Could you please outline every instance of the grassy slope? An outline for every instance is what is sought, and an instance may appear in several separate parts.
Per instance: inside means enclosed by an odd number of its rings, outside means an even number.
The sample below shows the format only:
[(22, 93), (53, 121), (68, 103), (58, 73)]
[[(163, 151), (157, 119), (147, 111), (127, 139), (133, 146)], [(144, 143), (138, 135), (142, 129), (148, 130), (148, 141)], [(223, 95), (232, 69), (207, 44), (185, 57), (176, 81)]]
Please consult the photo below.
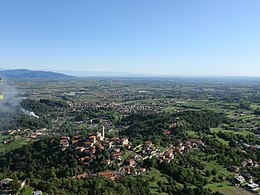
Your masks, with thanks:
[(25, 144), (27, 144), (31, 141), (27, 138), (20, 138), (16, 139), (14, 142), (7, 144), (3, 144), (1, 141), (0, 146), (0, 152), (13, 150), (18, 148)]
[[(164, 183), (164, 184), (168, 184), (168, 182), (166, 176), (163, 174), (158, 170), (154, 168), (152, 168), (151, 171), (146, 172), (146, 176), (147, 176), (150, 182), (149, 181), (149, 186), (152, 194), (159, 194), (158, 191), (158, 187), (157, 182), (160, 181)], [(152, 181), (152, 179), (154, 176), (154, 181)], [(159, 193), (162, 194), (168, 194), (166, 193)]]

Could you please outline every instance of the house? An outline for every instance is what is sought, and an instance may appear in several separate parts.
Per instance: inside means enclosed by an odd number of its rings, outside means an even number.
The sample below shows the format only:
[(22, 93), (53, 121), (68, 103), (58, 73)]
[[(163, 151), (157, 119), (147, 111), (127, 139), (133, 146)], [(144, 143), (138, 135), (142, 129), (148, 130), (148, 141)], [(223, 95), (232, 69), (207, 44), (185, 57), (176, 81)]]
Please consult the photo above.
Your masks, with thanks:
[(108, 159), (105, 159), (101, 162), (105, 165), (110, 165), (111, 163), (112, 162)]
[(205, 145), (204, 144), (201, 140), (197, 139), (190, 139), (189, 141), (191, 142), (193, 147), (201, 145)]
[(131, 145), (130, 144), (126, 144), (123, 146), (127, 149), (130, 149), (131, 147)]
[(136, 163), (134, 159), (126, 159), (125, 162), (125, 164), (131, 167), (133, 167)]
[(120, 148), (117, 148), (115, 147), (111, 149), (113, 150), (111, 151), (116, 152), (120, 152)]
[(121, 152), (112, 152), (111, 155), (111, 159), (114, 160), (121, 160), (122, 156)]
[(12, 140), (3, 140), (2, 142), (3, 144), (7, 144), (12, 142)]
[(77, 136), (73, 136), (73, 139), (77, 140), (77, 138), (78, 140), (80, 136), (78, 134)]
[(234, 181), (236, 182), (234, 183), (238, 183), (241, 184), (247, 181), (245, 179), (242, 175), (236, 174), (235, 177)]
[(249, 173), (245, 172), (241, 172), (241, 175), (247, 180), (252, 180), (252, 177)]
[(163, 132), (162, 133), (165, 135), (170, 135), (171, 133), (172, 132), (166, 129), (165, 129), (161, 131)]
[(134, 156), (134, 160), (139, 161), (141, 161), (143, 159), (141, 155), (135, 154)]
[(84, 142), (84, 145), (87, 147), (92, 147), (93, 146), (93, 142)]
[(84, 174), (80, 174), (76, 176), (76, 179), (79, 179), (87, 177), (89, 175), (86, 173), (82, 173)]
[(69, 141), (67, 140), (60, 140), (60, 144), (64, 150), (65, 149), (69, 146)]
[(90, 149), (86, 149), (84, 150), (84, 154), (88, 156), (93, 156), (91, 155), (95, 154), (96, 150), (92, 148)]
[(111, 148), (113, 143), (112, 141), (105, 141), (101, 143), (103, 144), (102, 145), (106, 148)]
[(79, 140), (75, 139), (71, 141), (73, 145), (74, 144), (76, 143), (79, 142)]
[(235, 166), (231, 166), (227, 169), (233, 172), (238, 172), (239, 171), (239, 167)]
[(86, 149), (85, 148), (84, 146), (79, 146), (74, 149), (81, 152), (82, 152)]
[(34, 195), (42, 195), (43, 194), (42, 191), (36, 190), (38, 191), (34, 191), (33, 194)]
[(246, 161), (241, 162), (242, 167), (244, 167), (248, 166), (248, 161), (244, 160)]
[(122, 175), (128, 174), (129, 176), (131, 173), (131, 167), (129, 166), (123, 166), (125, 167), (121, 167), (119, 170), (119, 174)]
[(61, 136), (61, 139), (67, 140), (65, 139), (70, 140), (70, 137), (68, 136)]
[(95, 142), (95, 146), (100, 150), (104, 150), (105, 149), (103, 145), (101, 143), (97, 142), (96, 144)]
[(146, 172), (146, 168), (141, 168), (140, 171), (141, 172), (143, 173)]
[(80, 161), (84, 161), (85, 159), (85, 157), (83, 157), (79, 158)]
[(152, 147), (153, 145), (152, 141), (146, 141), (144, 144), (145, 147), (148, 148)]
[(173, 149), (169, 149), (169, 150), (165, 152), (164, 156), (167, 158), (173, 158), (174, 154), (173, 156)]
[(94, 155), (96, 152), (96, 146), (95, 145), (91, 147), (91, 151)]
[(258, 191), (260, 188), (259, 189), (259, 184), (253, 183), (254, 182), (250, 183), (249, 183), (245, 186), (248, 186), (246, 187), (253, 191)]
[(14, 179), (6, 178), (0, 181), (0, 189), (4, 189), (8, 187), (9, 187), (10, 182), (14, 181), (12, 180)]
[(128, 145), (129, 143), (128, 138), (121, 138), (120, 142), (122, 142), (119, 144), (124, 145)]
[(253, 161), (253, 165), (254, 167), (258, 167), (259, 166), (259, 162), (255, 161)]
[(116, 176), (116, 175), (114, 171), (111, 171), (107, 172), (99, 172), (98, 175), (101, 175), (109, 179), (110, 179), (114, 180)]
[(98, 139), (96, 140), (102, 141), (103, 140), (103, 136), (102, 136), (101, 132), (97, 132), (96, 138)]
[(96, 136), (92, 135), (93, 136), (89, 136), (89, 139), (91, 143), (95, 143), (96, 141)]

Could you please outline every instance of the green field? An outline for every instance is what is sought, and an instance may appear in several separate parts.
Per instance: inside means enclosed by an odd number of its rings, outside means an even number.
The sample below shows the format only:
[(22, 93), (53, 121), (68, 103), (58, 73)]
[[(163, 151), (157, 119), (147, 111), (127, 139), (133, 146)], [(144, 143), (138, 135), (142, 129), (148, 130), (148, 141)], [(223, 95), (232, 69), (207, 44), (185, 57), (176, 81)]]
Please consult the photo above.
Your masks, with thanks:
[(168, 106), (164, 108), (161, 110), (168, 112), (173, 111), (177, 109), (177, 107), (173, 106)]
[(0, 144), (0, 152), (8, 151), (16, 149), (22, 146), (23, 145), (29, 144), (32, 140), (28, 138), (19, 138), (15, 140), (15, 141), (8, 144), (4, 144), (2, 143), (2, 139), (5, 139), (9, 137), (5, 136), (1, 136), (0, 139), (1, 143)]
[(214, 161), (208, 161), (210, 162), (206, 161), (204, 161), (202, 162), (206, 165), (207, 169), (212, 170), (212, 169), (216, 169), (218, 171), (218, 175), (224, 175), (225, 177), (229, 177), (234, 175), (235, 174), (229, 171), (225, 168), (222, 166), (218, 164)]
[(250, 134), (254, 134), (253, 133), (246, 130), (239, 131), (229, 130), (225, 130), (221, 128), (212, 128), (210, 129), (212, 133), (217, 133), (221, 131), (224, 132), (228, 133), (232, 133), (241, 135), (246, 136)]
[(212, 174), (208, 179), (209, 183), (204, 187), (209, 188), (214, 191), (219, 191), (227, 189), (231, 189), (234, 188), (229, 181), (225, 180), (222, 182), (216, 182), (212, 183), (211, 180), (214, 178), (212, 177), (217, 177), (221, 175), (226, 179), (234, 176), (234, 173), (229, 171), (224, 167), (220, 165), (215, 161), (208, 161), (204, 159), (210, 156), (209, 155), (201, 151), (197, 150), (198, 151), (191, 151), (191, 153), (193, 156), (194, 157), (200, 161), (201, 161), (206, 165), (206, 169), (211, 171), (211, 170), (215, 169), (217, 170), (217, 174), (213, 176)]
[(239, 188), (237, 187), (233, 187), (235, 188), (225, 189), (221, 190), (220, 192), (226, 195), (252, 195), (255, 194), (244, 189), (239, 187)]
[(231, 183), (227, 181), (224, 181), (220, 183), (216, 183), (208, 184), (204, 187), (207, 188), (209, 188), (214, 191), (220, 191), (230, 189), (234, 189), (235, 187), (231, 185)]
[[(165, 184), (167, 185), (168, 183), (166, 176), (163, 174), (158, 170), (154, 168), (153, 167), (150, 171), (146, 172), (145, 176), (146, 175), (148, 177), (149, 181), (149, 186), (151, 190), (151, 193), (154, 194), (168, 194), (166, 193), (159, 193), (158, 191), (158, 187), (159, 189), (157, 182), (160, 181)], [(153, 180), (154, 177), (154, 182)]]
[(191, 138), (199, 138), (199, 137), (196, 133), (195, 131), (187, 131), (188, 136)]
[(25, 185), (23, 189), (21, 190), (20, 194), (23, 195), (31, 195), (33, 193), (33, 189), (30, 187), (26, 185)]
[(8, 139), (9, 136), (1, 135), (0, 133), (0, 142), (2, 142), (2, 140), (7, 139)]

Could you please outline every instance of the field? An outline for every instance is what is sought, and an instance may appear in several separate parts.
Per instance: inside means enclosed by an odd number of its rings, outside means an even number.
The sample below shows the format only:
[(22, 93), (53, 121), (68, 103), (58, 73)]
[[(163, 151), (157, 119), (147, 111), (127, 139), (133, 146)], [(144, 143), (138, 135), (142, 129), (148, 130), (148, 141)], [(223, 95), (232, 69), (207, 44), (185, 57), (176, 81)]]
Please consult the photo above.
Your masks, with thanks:
[(163, 174), (158, 170), (154, 168), (153, 167), (150, 171), (146, 172), (145, 176), (146, 175), (148, 177), (149, 181), (149, 188), (151, 189), (151, 193), (154, 194), (168, 194), (166, 193), (159, 193), (158, 190), (159, 188), (157, 183), (160, 181), (161, 182), (166, 185), (168, 184), (168, 182), (166, 176)]
[(204, 187), (209, 188), (214, 191), (218, 191), (231, 190), (235, 188), (235, 187), (230, 184), (230, 182), (226, 181), (219, 183), (208, 184)]
[[(106, 136), (110, 138), (115, 137), (127, 136), (133, 147), (150, 139), (160, 151), (165, 151), (170, 144), (177, 144), (176, 140), (186, 141), (191, 138), (201, 139), (205, 144), (205, 149), (198, 145), (196, 149), (189, 149), (180, 155), (179, 160), (177, 154), (173, 160), (181, 164), (180, 170), (186, 168), (198, 173), (201, 177), (196, 178), (199, 182), (180, 180), (175, 176), (163, 174), (159, 166), (155, 166), (142, 175), (148, 179), (150, 189), (152, 194), (167, 194), (160, 191), (175, 190), (168, 181), (174, 180), (180, 191), (186, 183), (192, 190), (201, 186), (228, 194), (252, 194), (230, 184), (229, 179), (236, 174), (227, 170), (233, 160), (228, 154), (235, 156), (238, 152), (226, 153), (227, 160), (220, 151), (229, 150), (250, 150), (242, 147), (241, 141), (254, 146), (260, 143), (254, 135), (259, 133), (260, 118), (256, 111), (260, 108), (259, 97), (256, 92), (260, 90), (259, 84), (230, 82), (211, 80), (206, 80), (160, 79), (106, 78), (102, 79), (84, 78), (60, 81), (12, 81), (14, 86), (25, 100), (34, 100), (39, 107), (31, 107), (40, 117), (48, 119), (49, 123), (42, 123), (51, 125), (45, 127), (58, 135), (73, 135), (76, 131), (86, 135), (100, 130), (103, 124), (106, 130)], [(27, 138), (28, 134), (0, 136), (0, 152), (10, 151), (35, 141)], [(127, 118), (139, 113), (146, 114), (150, 112), (158, 116), (162, 113), (163, 117), (148, 122), (144, 122), (141, 115), (137, 116), (135, 120), (139, 123), (136, 126)], [(48, 108), (47, 99), (54, 103), (55, 101), (65, 103), (54, 111)], [(195, 125), (189, 125), (182, 113), (196, 110), (188, 116)], [(213, 111), (215, 115), (209, 114), (196, 118), (196, 111), (200, 113)], [(122, 161), (131, 156), (134, 152), (127, 150), (122, 157)], [(15, 139), (14, 143), (2, 144), (2, 139)], [(237, 160), (236, 167), (240, 165), (245, 158), (242, 154)], [(248, 151), (248, 157), (258, 161), (252, 151)], [(121, 134), (125, 131), (131, 132), (131, 124), (136, 134)], [(144, 130), (156, 127), (153, 131), (158, 131), (157, 135)], [(24, 194), (31, 194), (31, 188), (25, 188)], [(162, 135), (163, 130), (169, 130), (171, 135)], [(24, 125), (22, 129), (30, 128), (35, 131), (40, 128), (28, 127)], [(223, 155), (224, 162), (216, 158)], [(164, 116), (172, 116), (170, 121)], [(205, 122), (205, 118), (210, 121), (210, 125)], [(214, 139), (218, 140), (223, 144), (216, 143)], [(178, 127), (176, 121), (181, 121)], [(185, 154), (191, 154), (187, 159)], [(49, 110), (44, 112), (45, 106)], [(206, 150), (210, 147), (214, 151)], [(180, 159), (186, 160), (183, 164)], [(11, 128), (17, 129), (18, 125)], [(134, 143), (137, 139), (140, 143)], [(175, 128), (171, 125), (176, 123)], [(203, 126), (204, 121), (207, 126)], [(155, 125), (151, 127), (150, 123)]]
[(9, 137), (7, 136), (2, 136), (1, 134), (0, 139), (0, 152), (8, 151), (16, 149), (22, 146), (23, 145), (29, 144), (32, 140), (28, 138), (20, 138), (14, 139), (16, 140), (8, 144), (3, 144), (2, 141), (3, 139), (7, 139)]
[(226, 195), (253, 195), (254, 193), (248, 191), (242, 188), (233, 187), (235, 188), (228, 189), (224, 189), (220, 191), (222, 193)]
[(246, 136), (250, 134), (254, 134), (253, 133), (246, 130), (238, 131), (230, 130), (226, 130), (219, 128), (211, 128), (211, 132), (213, 133), (217, 133), (221, 131), (224, 132), (228, 133), (232, 133), (241, 135)]

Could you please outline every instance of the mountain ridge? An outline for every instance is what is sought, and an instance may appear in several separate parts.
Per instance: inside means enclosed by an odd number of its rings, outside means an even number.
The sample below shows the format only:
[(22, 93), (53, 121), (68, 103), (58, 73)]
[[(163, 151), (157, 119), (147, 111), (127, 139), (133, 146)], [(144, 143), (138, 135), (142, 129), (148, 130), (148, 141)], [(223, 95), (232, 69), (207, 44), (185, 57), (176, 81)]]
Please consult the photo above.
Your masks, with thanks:
[(63, 73), (59, 73), (50, 71), (39, 71), (24, 69), (12, 69), (10, 70), (0, 70), (0, 76), (5, 78), (18, 79), (65, 79), (74, 78), (74, 77)]

